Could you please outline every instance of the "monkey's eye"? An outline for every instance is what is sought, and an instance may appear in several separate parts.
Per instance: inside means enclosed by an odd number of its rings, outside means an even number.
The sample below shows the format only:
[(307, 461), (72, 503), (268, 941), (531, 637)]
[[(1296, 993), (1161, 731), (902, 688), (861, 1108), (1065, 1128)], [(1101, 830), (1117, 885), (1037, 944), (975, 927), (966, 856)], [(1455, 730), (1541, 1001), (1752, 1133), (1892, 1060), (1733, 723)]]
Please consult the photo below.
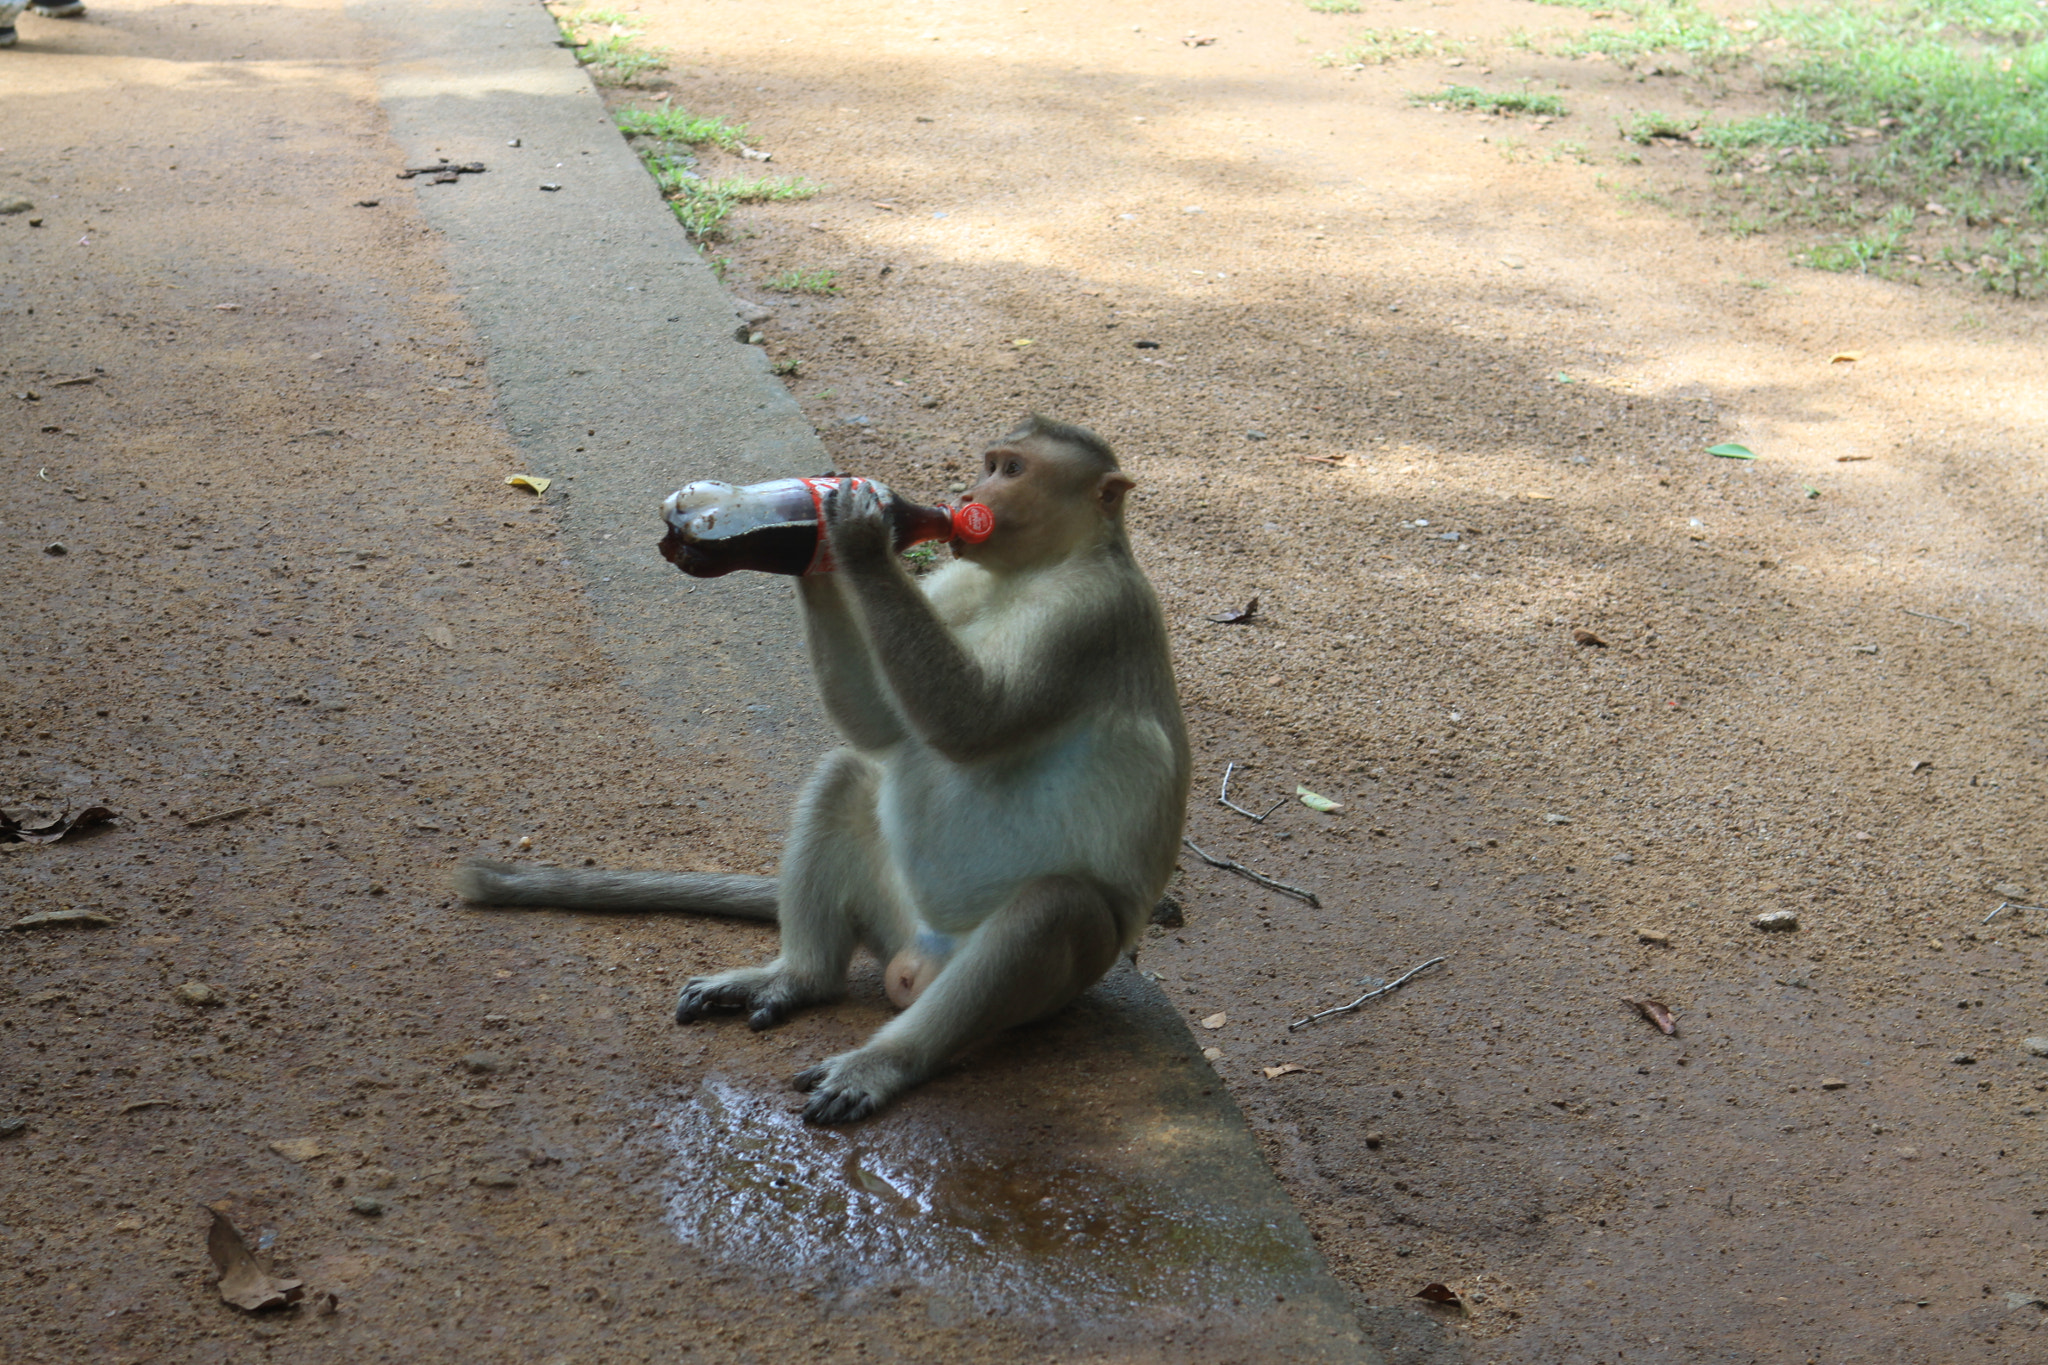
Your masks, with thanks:
[(1022, 469), (1021, 462), (1013, 459), (1005, 463), (1003, 471), (1006, 476), (1014, 477), (1020, 474)]

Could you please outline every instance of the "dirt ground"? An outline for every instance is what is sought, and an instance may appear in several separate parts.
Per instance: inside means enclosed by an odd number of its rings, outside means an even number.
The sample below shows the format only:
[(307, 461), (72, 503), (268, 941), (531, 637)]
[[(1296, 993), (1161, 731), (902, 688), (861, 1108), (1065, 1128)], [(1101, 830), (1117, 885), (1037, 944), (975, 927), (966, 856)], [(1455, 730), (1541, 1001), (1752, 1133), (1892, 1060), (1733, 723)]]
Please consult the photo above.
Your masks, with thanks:
[[(2043, 357), (2039, 308), (1978, 293), (1795, 270), (1783, 241), (1726, 239), (1682, 217), (1690, 154), (1619, 143), (1616, 118), (1708, 99), (1707, 85), (1515, 50), (1505, 31), (1581, 21), (1536, 4), (1370, 0), (1343, 17), (1286, 4), (644, 3), (636, 23), (676, 60), (615, 101), (732, 118), (819, 198), (741, 210), (720, 255), (735, 293), (777, 309), (760, 331), (841, 466), (932, 496), (965, 479), (976, 444), (1030, 408), (1096, 426), (1139, 478), (1133, 534), (1167, 606), (1199, 760), (1192, 838), (1319, 895), (1318, 909), (1184, 859), (1185, 928), (1156, 932), (1139, 957), (1219, 1052), (1215, 1062), (1367, 1322), (1408, 1361), (2035, 1361), (2048, 1354), (2043, 1122), (2043, 914), (1994, 906), (2048, 900)], [(176, 4), (23, 23), (0, 93), (0, 189), (38, 207), (1, 220), (7, 580), (0, 800), (118, 808), (116, 825), (54, 846), (0, 845), (8, 917), (67, 905), (107, 912), (112, 928), (8, 934), (0, 1017), (14, 1135), (0, 1140), (0, 1234), (14, 1268), (0, 1355), (27, 1360), (284, 1358), (585, 1359), (836, 1357), (1023, 1358), (1028, 1338), (927, 1314), (914, 1341), (850, 1325), (815, 1344), (757, 1308), (757, 1279), (679, 1252), (652, 1193), (663, 1153), (624, 1140), (635, 1099), (703, 1061), (659, 1017), (679, 976), (757, 951), (758, 934), (719, 926), (449, 916), (440, 868), (524, 837), (558, 861), (762, 867), (803, 756), (732, 753), (702, 789), (648, 758), (639, 704), (599, 653), (551, 512), (515, 503), (480, 355), (387, 162), (359, 62), (372, 41), (329, 7)], [(225, 1318), (193, 1249), (194, 1205), (230, 1192), (250, 1227), (275, 1226), (309, 1284), (387, 1305), (373, 1330), (344, 1312), (281, 1325)], [(1410, 107), (1406, 95), (1478, 75), (1564, 93), (1572, 113), (1547, 126)], [(1428, 58), (1355, 72), (1314, 63), (1355, 28), (1415, 26), (1475, 39), (1458, 70)], [(784, 1070), (866, 1017), (852, 1006), (797, 1037), (704, 1034), (714, 1058)], [(1390, 998), (1291, 1033), (1287, 1023), (1435, 955), (1449, 960)], [(1305, 785), (1346, 807), (1322, 816), (1290, 799), (1259, 825), (1212, 800), (1228, 762), (1234, 798), (1260, 811)], [(835, 297), (771, 294), (778, 272), (838, 270)], [(1435, 1280), (1469, 1300), (1422, 1323), (1414, 1293)], [(1661, 1000), (1678, 1018), (1667, 1038), (1624, 1001)], [(312, 1135), (328, 1156), (297, 1161), (267, 1145)], [(215, 985), (224, 1005), (181, 1003), (183, 981)], [(1763, 107), (1738, 77), (1715, 109)], [(1259, 598), (1251, 624), (1207, 620)]]

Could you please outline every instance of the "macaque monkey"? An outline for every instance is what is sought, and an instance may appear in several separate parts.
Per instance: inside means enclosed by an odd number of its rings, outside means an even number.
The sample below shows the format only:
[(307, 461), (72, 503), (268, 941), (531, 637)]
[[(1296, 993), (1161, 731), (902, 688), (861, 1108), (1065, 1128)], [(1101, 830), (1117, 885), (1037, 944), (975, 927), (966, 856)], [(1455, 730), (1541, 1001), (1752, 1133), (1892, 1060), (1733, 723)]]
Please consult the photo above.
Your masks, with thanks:
[(829, 495), (822, 509), (836, 570), (797, 579), (809, 652), (824, 705), (845, 744), (820, 760), (796, 805), (778, 877), (585, 871), (477, 861), (457, 871), (458, 891), (473, 903), (624, 910), (678, 910), (778, 921), (781, 952), (769, 963), (690, 979), (674, 1009), (679, 1024), (719, 1011), (738, 1011), (758, 1030), (840, 995), (857, 947), (885, 962), (885, 990), (902, 1012), (856, 1050), (828, 1058), (796, 1076), (812, 1123), (856, 1122), (927, 1079), (972, 1044), (1068, 1005), (1134, 944), (1175, 866), (1190, 778), (1190, 757), (1159, 602), (1131, 555), (1122, 512), (1132, 482), (1094, 432), (1034, 416), (987, 448), (982, 479), (967, 496), (994, 511), (995, 532), (981, 544), (951, 543), (955, 562), (917, 583), (892, 551), (880, 504), (867, 489)]

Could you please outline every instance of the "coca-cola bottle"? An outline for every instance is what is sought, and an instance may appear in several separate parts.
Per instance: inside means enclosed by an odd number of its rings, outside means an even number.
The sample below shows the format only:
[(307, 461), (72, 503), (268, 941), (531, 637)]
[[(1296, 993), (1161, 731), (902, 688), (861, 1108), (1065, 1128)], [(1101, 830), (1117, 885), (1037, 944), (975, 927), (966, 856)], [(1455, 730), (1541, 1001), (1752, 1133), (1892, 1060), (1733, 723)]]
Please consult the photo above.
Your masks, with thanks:
[(740, 487), (717, 481), (694, 481), (671, 495), (662, 506), (668, 529), (659, 546), (662, 555), (688, 575), (709, 578), (744, 569), (790, 575), (826, 572), (834, 567), (828, 537), (823, 534), (823, 499), (835, 486), (849, 493), (865, 484), (878, 494), (892, 529), (892, 547), (898, 551), (924, 541), (950, 538), (978, 544), (994, 530), (994, 515), (985, 504), (923, 506), (901, 499), (879, 481), (829, 477), (782, 479)]

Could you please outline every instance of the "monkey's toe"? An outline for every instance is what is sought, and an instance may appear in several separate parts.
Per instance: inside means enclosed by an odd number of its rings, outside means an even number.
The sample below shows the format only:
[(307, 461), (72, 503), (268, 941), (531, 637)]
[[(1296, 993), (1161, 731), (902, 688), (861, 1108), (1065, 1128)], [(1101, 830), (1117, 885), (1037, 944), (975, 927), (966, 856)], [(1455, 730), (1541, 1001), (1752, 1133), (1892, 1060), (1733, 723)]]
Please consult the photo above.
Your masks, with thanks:
[(814, 1090), (803, 1112), (803, 1120), (816, 1124), (841, 1124), (857, 1122), (875, 1113), (883, 1104), (880, 1098), (863, 1090), (823, 1086)]

